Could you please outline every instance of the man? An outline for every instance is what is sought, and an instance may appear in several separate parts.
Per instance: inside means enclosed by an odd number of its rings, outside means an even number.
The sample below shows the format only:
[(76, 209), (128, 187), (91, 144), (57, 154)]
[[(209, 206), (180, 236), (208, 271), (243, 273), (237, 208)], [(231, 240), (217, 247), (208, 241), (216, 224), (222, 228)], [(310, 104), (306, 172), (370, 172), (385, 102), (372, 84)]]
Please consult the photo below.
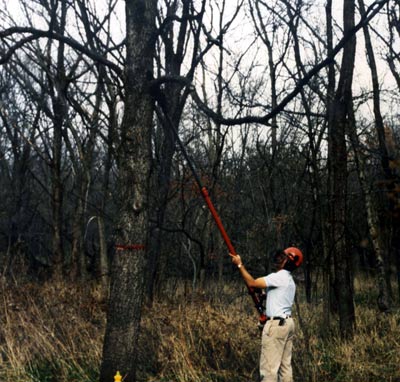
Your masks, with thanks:
[(251, 288), (255, 288), (266, 289), (266, 309), (267, 321), (263, 328), (262, 337), (262, 343), (260, 359), (260, 377), (262, 382), (293, 382), (292, 368), (291, 363), (293, 340), (295, 329), (295, 325), (291, 316), (296, 287), (291, 272), (301, 265), (303, 258), (302, 252), (298, 248), (292, 247), (276, 252), (273, 259), (277, 271), (266, 276), (254, 279), (245, 268), (239, 255), (232, 255), (232, 261), (238, 268), (246, 284)]

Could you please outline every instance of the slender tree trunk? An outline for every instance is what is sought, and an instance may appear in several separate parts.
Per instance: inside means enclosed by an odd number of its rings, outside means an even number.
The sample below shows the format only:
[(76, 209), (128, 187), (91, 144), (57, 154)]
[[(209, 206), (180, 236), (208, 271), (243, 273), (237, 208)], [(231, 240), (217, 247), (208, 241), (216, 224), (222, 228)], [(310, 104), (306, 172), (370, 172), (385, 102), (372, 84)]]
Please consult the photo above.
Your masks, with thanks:
[[(391, 253), (394, 259), (397, 270), (398, 291), (400, 299), (400, 184), (399, 169), (400, 157), (399, 148), (391, 128), (387, 126), (385, 129), (385, 145), (388, 155), (388, 168), (385, 169), (385, 184), (387, 192), (386, 193), (388, 201), (388, 209), (389, 211), (388, 218), (391, 230), (390, 235), (391, 240), (390, 245)], [(390, 279), (386, 281), (390, 283)]]
[[(155, 226), (151, 231), (151, 244), (149, 260), (149, 275), (148, 292), (149, 300), (152, 301), (154, 297), (154, 290), (159, 280), (161, 274), (160, 267), (164, 236), (163, 227), (168, 205), (168, 197), (170, 189), (171, 173), (173, 156), (176, 149), (176, 138), (169, 124), (178, 132), (181, 117), (188, 93), (182, 90), (182, 85), (177, 83), (166, 83), (164, 91), (157, 100), (162, 112), (163, 122), (161, 125), (162, 129), (162, 141), (160, 149), (160, 166), (157, 178), (157, 186), (155, 202)], [(187, 38), (188, 28), (188, 20), (190, 12), (190, 1), (184, 0), (182, 3), (182, 13), (178, 35), (176, 37), (174, 32), (175, 24), (171, 23), (163, 33), (161, 37), (164, 43), (165, 51), (165, 67), (166, 75), (177, 76), (181, 76), (181, 68), (185, 54), (185, 42)], [(167, 17), (176, 16), (177, 6), (175, 2), (169, 4), (167, 12)]]
[[(330, 131), (331, 150), (330, 152), (332, 184), (331, 215), (331, 236), (334, 259), (335, 281), (335, 292), (338, 303), (338, 308), (341, 332), (344, 337), (352, 336), (355, 324), (355, 312), (353, 298), (352, 256), (348, 251), (346, 236), (346, 217), (347, 209), (346, 205), (347, 175), (347, 151), (345, 135), (348, 123), (355, 123), (352, 119), (352, 82), (354, 66), (356, 41), (355, 36), (344, 46), (338, 86), (333, 103), (333, 119)], [(343, 6), (344, 34), (348, 33), (354, 26), (354, 0), (345, 0)]]
[[(163, 245), (164, 236), (163, 227), (168, 205), (168, 197), (170, 188), (172, 161), (175, 150), (176, 140), (171, 130), (168, 126), (163, 126), (164, 135), (160, 155), (160, 165), (157, 180), (157, 186), (155, 202), (155, 219), (156, 223), (151, 232), (151, 241), (149, 263), (149, 269), (148, 292), (149, 300), (153, 301), (155, 288), (159, 281), (161, 256)], [(171, 117), (169, 113), (172, 111), (177, 111), (179, 95), (180, 89), (175, 88), (168, 91), (168, 101), (165, 110), (172, 123), (174, 128), (178, 131), (181, 114), (181, 110), (176, 116)], [(166, 121), (167, 125), (170, 122)]]
[[(87, 269), (86, 258), (84, 248), (83, 236), (86, 206), (86, 202), (89, 185), (89, 174), (80, 174), (84, 178), (80, 180), (78, 175), (77, 183), (79, 185), (77, 193), (78, 193), (76, 200), (77, 200), (74, 213), (72, 231), (71, 267), (70, 276), (72, 280), (76, 280), (80, 279), (85, 280), (87, 276)], [(81, 172), (85, 172), (82, 168)]]
[[(53, 277), (58, 278), (62, 277), (64, 263), (63, 238), (63, 196), (62, 165), (62, 140), (65, 121), (68, 111), (67, 101), (65, 96), (67, 87), (65, 76), (65, 72), (64, 57), (65, 47), (63, 42), (58, 42), (57, 59), (56, 65), (57, 69), (54, 79), (50, 75), (50, 90), (53, 106), (53, 113), (54, 131), (53, 138), (51, 175), (52, 187), (52, 225), (53, 263)], [(65, 31), (67, 12), (67, 2), (61, 1), (61, 12), (60, 21), (57, 23), (54, 10), (53, 26), (56, 32), (63, 35)], [(51, 62), (51, 43), (48, 53), (49, 64)]]
[(104, 160), (104, 171), (102, 183), (102, 195), (100, 215), (98, 217), (99, 247), (100, 245), (99, 253), (96, 264), (97, 276), (100, 277), (102, 288), (102, 296), (107, 297), (109, 293), (109, 287), (110, 271), (109, 260), (106, 237), (106, 229), (105, 222), (106, 206), (108, 205), (110, 184), (110, 175), (112, 167), (114, 152), (113, 148), (115, 143), (116, 146), (118, 141), (116, 134), (118, 124), (117, 103), (117, 97), (113, 88), (108, 78), (106, 78), (104, 83), (105, 87), (103, 92), (110, 95), (106, 99), (106, 103), (109, 111), (108, 116), (108, 122), (109, 126), (107, 134), (106, 143), (107, 150), (105, 159)]
[[(208, 161), (210, 170), (206, 172), (211, 174), (209, 181), (209, 192), (215, 205), (218, 205), (218, 195), (216, 191), (220, 176), (221, 168), (221, 157), (224, 146), (226, 134), (222, 133), (222, 124), (218, 122), (213, 125), (211, 119), (207, 118), (206, 124), (207, 128), (208, 142), (207, 153), (208, 151)], [(216, 227), (214, 220), (210, 215), (205, 228), (205, 234), (206, 252), (214, 257), (217, 263), (217, 281), (223, 283), (223, 273), (226, 256), (226, 248), (223, 248), (223, 240)], [(221, 33), (219, 48), (218, 68), (215, 88), (217, 92), (216, 97), (216, 110), (218, 115), (222, 115), (224, 88), (223, 78), (224, 64), (224, 51), (223, 47), (224, 43), (223, 34)], [(223, 28), (223, 22), (226, 2), (222, 1), (220, 6), (219, 23), (219, 31), (221, 32)], [(208, 99), (206, 86), (204, 81), (202, 87), (204, 100)], [(203, 65), (203, 77), (205, 80), (205, 69)]]
[[(370, 68), (373, 90), (373, 107), (375, 119), (375, 126), (379, 144), (379, 149), (381, 157), (381, 164), (385, 179), (384, 185), (387, 197), (390, 225), (392, 241), (390, 244), (390, 249), (396, 260), (398, 275), (400, 275), (400, 210), (400, 180), (396, 173), (396, 158), (399, 155), (389, 147), (393, 147), (391, 142), (393, 137), (386, 131), (380, 105), (380, 87), (377, 68), (368, 25), (363, 28), (369, 66)], [(385, 248), (380, 248), (381, 252), (377, 254), (377, 258), (385, 262), (381, 264), (378, 260), (378, 264), (384, 269), (386, 282), (386, 295), (381, 293), (381, 305), (389, 304), (389, 300), (384, 302), (384, 299), (392, 296), (390, 267), (385, 264), (389, 261), (389, 254), (385, 255)], [(365, 6), (363, 0), (358, 0), (361, 15), (365, 14)], [(394, 64), (390, 59), (391, 53), (387, 57), (389, 65), (396, 80), (396, 72), (390, 63)], [(393, 25), (398, 25), (398, 21), (396, 17)], [(399, 298), (400, 296), (400, 277), (399, 279)], [(400, 29), (397, 30), (400, 35)], [(396, 82), (400, 85), (400, 81)]]
[(107, 250), (107, 244), (106, 240), (104, 219), (103, 216), (98, 216), (97, 218), (99, 241), (99, 254), (98, 273), (98, 277), (100, 277), (101, 291), (103, 297), (108, 297), (109, 273), (109, 268)]
[(64, 259), (62, 237), (62, 228), (63, 216), (62, 212), (63, 200), (63, 190), (61, 168), (62, 137), (61, 131), (63, 123), (62, 119), (55, 123), (54, 127), (53, 148), (53, 161), (51, 170), (52, 188), (52, 237), (53, 259), (53, 276), (57, 278), (62, 276), (63, 270), (63, 263)]
[[(323, 250), (324, 261), (323, 272), (324, 302), (323, 312), (325, 322), (328, 328), (330, 327), (332, 307), (336, 305), (334, 304), (333, 281), (333, 264), (330, 233), (331, 231), (331, 223), (332, 219), (331, 215), (332, 209), (328, 208), (326, 223), (322, 222)], [(334, 118), (333, 110), (335, 87), (335, 67), (333, 62), (328, 65), (328, 83), (326, 104), (327, 114), (328, 136), (331, 137)], [(333, 31), (332, 24), (333, 20), (332, 15), (332, 0), (327, 0), (326, 8), (327, 38), (327, 54), (330, 55), (333, 49)], [(331, 163), (332, 143), (330, 138), (328, 140), (328, 182), (328, 201), (332, 199), (332, 184)]]
[(369, 233), (371, 240), (374, 252), (377, 271), (377, 282), (379, 294), (378, 299), (378, 308), (383, 312), (389, 311), (390, 303), (389, 294), (386, 282), (386, 275), (383, 256), (383, 246), (377, 210), (375, 207), (373, 199), (367, 182), (367, 178), (365, 172), (365, 159), (355, 130), (355, 126), (350, 126), (350, 130), (349, 134), (354, 153), (357, 170), (366, 208), (366, 213)]
[[(321, 196), (321, 176), (318, 164), (318, 155), (321, 138), (318, 138), (317, 130), (315, 127), (311, 112), (311, 104), (314, 100), (308, 98), (303, 88), (300, 93), (307, 121), (310, 152), (309, 164), (312, 169), (311, 176), (314, 208), (312, 210), (312, 215), (310, 227), (310, 231), (308, 235), (311, 238), (317, 222), (322, 228), (324, 219), (323, 220), (324, 212), (322, 209)], [(287, 12), (289, 17), (288, 24), (290, 30), (293, 37), (293, 47), (298, 76), (303, 75), (306, 73), (301, 56), (301, 50), (298, 32), (298, 18), (300, 15), (300, 8), (298, 13), (293, 14), (292, 7), (289, 2), (284, 1), (287, 7)], [(311, 289), (312, 285), (311, 280), (311, 261), (305, 261), (303, 267), (305, 278), (305, 286), (307, 302), (311, 302)], [(311, 241), (307, 239), (306, 253), (311, 253), (313, 247)], [(323, 243), (325, 240), (324, 229), (322, 231)]]
[(395, 48), (397, 42), (396, 37), (400, 37), (400, 27), (398, 22), (399, 18), (400, 10), (399, 4), (397, 1), (397, 6), (387, 7), (387, 16), (389, 27), (389, 36), (387, 45), (388, 47), (388, 52), (385, 58), (387, 62), (396, 84), (400, 90), (400, 74), (397, 68), (398, 56), (397, 50), (393, 48)]
[[(359, 175), (365, 199), (368, 225), (376, 261), (377, 269), (379, 295), (378, 302), (378, 306), (381, 311), (387, 311), (390, 307), (390, 276), (388, 281), (386, 277), (388, 268), (386, 265), (386, 260), (388, 257), (385, 253), (385, 248), (383, 244), (382, 233), (379, 226), (379, 220), (378, 213), (375, 207), (372, 199), (372, 195), (368, 192), (367, 188), (365, 172), (365, 161), (361, 153), (357, 157), (359, 161)], [(367, 56), (370, 69), (373, 88), (373, 107), (375, 118), (375, 124), (379, 139), (380, 145), (384, 147), (384, 156), (386, 156), (386, 150), (383, 119), (380, 106), (380, 89), (375, 57), (367, 24), (363, 29)], [(358, 138), (354, 130), (352, 136), (353, 148), (357, 154), (359, 145)], [(358, 0), (361, 17), (365, 14), (365, 6), (363, 0)]]
[[(8, 249), (4, 253), (0, 254), (0, 271), (3, 267), (6, 275), (9, 271), (12, 275), (13, 269), (9, 266), (14, 263), (13, 258), (13, 248), (17, 249), (22, 244), (27, 241), (25, 234), (28, 229), (27, 220), (28, 220), (27, 211), (29, 212), (31, 195), (30, 189), (31, 185), (29, 172), (31, 157), (31, 145), (27, 142), (21, 139), (21, 132), (7, 117), (6, 113), (0, 111), (0, 117), (7, 136), (11, 145), (12, 159), (8, 165), (4, 160), (4, 168), (0, 169), (5, 173), (10, 172), (10, 181), (9, 186), (12, 196), (8, 204), (10, 218), (8, 225), (9, 234), (8, 239)], [(37, 130), (37, 125), (41, 115), (41, 109), (39, 108), (36, 113), (34, 121), (29, 134), (29, 142), (34, 141)], [(0, 153), (0, 157), (5, 158), (4, 153)], [(17, 272), (22, 272), (22, 269), (16, 269)], [(20, 261), (28, 260), (24, 258)], [(11, 254), (11, 258), (7, 257)], [(8, 187), (4, 184), (3, 187)]]
[(112, 262), (110, 295), (100, 377), (101, 382), (110, 382), (118, 369), (126, 382), (135, 382), (136, 376), (138, 349), (137, 345), (140, 328), (141, 312), (145, 288), (146, 253), (141, 246), (147, 244), (148, 224), (148, 207), (151, 154), (151, 134), (153, 118), (154, 102), (149, 90), (150, 82), (153, 76), (153, 60), (155, 49), (157, 0), (126, 0), (126, 56), (125, 107), (121, 130), (121, 141), (117, 158), (119, 173), (118, 179), (120, 200), (119, 219), (115, 239), (118, 246)]

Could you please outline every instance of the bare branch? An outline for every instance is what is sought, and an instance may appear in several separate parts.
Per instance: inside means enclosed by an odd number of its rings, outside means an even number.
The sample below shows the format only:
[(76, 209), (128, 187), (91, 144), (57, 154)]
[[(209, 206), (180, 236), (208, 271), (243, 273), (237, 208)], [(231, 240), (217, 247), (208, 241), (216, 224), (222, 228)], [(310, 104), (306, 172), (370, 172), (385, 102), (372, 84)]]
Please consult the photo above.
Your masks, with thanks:
[(101, 55), (89, 49), (75, 40), (71, 38), (64, 36), (50, 30), (46, 31), (28, 27), (11, 27), (0, 32), (0, 38), (3, 39), (15, 35), (28, 33), (32, 35), (23, 39), (22, 39), (13, 45), (10, 49), (0, 60), (0, 64), (6, 63), (11, 57), (14, 52), (25, 44), (36, 39), (44, 38), (55, 39), (68, 45), (72, 48), (86, 55), (92, 59), (112, 69), (118, 76), (123, 77), (123, 70), (117, 65), (111, 61), (110, 61)]
[[(371, 4), (368, 8), (366, 12), (352, 30), (344, 36), (332, 50), (332, 52), (322, 61), (307, 72), (297, 83), (293, 90), (283, 98), (277, 106), (268, 113), (262, 116), (251, 116), (251, 115), (239, 118), (226, 118), (212, 110), (203, 102), (196, 92), (194, 87), (191, 85), (191, 93), (192, 97), (200, 109), (217, 123), (223, 124), (228, 126), (239, 125), (245, 123), (258, 123), (268, 125), (270, 120), (284, 110), (291, 100), (292, 101), (317, 73), (332, 62), (336, 56), (358, 31), (372, 20), (379, 12), (389, 0), (380, 0)], [(182, 78), (178, 80), (182, 82)]]

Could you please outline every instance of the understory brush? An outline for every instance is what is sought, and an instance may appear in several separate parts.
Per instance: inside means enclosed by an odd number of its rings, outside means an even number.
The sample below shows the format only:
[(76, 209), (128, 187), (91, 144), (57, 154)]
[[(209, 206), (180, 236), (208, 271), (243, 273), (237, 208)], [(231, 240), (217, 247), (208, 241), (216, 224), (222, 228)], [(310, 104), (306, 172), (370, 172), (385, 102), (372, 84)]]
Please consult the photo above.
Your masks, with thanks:
[[(258, 380), (258, 361), (260, 346), (260, 334), (257, 324), (257, 315), (241, 283), (219, 285), (210, 283), (206, 291), (189, 292), (182, 281), (170, 287), (166, 286), (152, 304), (144, 307), (139, 347), (138, 382), (246, 382)], [(96, 284), (72, 285), (63, 282), (40, 285), (32, 283), (12, 284), (1, 281), (0, 286), (1, 301), (0, 314), (0, 381), (27, 382), (97, 382), (102, 352), (102, 342), (106, 319), (106, 304)], [(357, 306), (357, 328), (352, 339), (341, 339), (336, 328), (336, 317), (331, 315), (329, 326), (323, 313), (322, 301), (309, 304), (304, 301), (300, 288), (294, 313), (298, 329), (295, 344), (293, 363), (295, 382), (400, 382), (400, 339), (399, 312), (382, 315), (367, 295)], [(357, 294), (368, 293), (363, 289), (366, 284), (360, 283), (357, 288)]]

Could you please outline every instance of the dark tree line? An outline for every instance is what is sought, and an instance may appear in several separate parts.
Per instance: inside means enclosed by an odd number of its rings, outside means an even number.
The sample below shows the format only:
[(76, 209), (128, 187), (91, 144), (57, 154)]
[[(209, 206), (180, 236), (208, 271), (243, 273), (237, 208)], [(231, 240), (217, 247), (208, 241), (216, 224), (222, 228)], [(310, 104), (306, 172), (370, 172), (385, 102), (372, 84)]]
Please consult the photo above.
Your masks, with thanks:
[[(293, 244), (305, 250), (304, 283), (308, 302), (324, 295), (324, 311), (328, 324), (338, 314), (342, 335), (351, 336), (355, 323), (353, 280), (356, 271), (371, 271), (377, 280), (378, 309), (387, 313), (400, 296), (399, 123), (395, 101), (399, 99), (399, 1), (343, 1), (342, 14), (336, 16), (333, 2), (286, 1), (253, 1), (127, 0), (123, 9), (119, 1), (105, 0), (101, 5), (88, 1), (19, 0), (19, 12), (5, 8), (1, 11), (0, 80), (0, 258), (2, 275), (7, 279), (24, 276), (36, 279), (99, 280), (109, 301), (101, 380), (110, 381), (117, 368), (125, 371), (128, 381), (134, 381), (141, 310), (145, 295), (150, 301), (169, 277), (191, 280), (193, 287), (202, 287), (211, 278), (223, 281), (231, 271), (227, 252), (207, 210), (170, 127), (177, 130), (202, 181), (206, 185), (237, 250), (258, 273), (268, 271), (267, 254), (274, 248)], [(359, 86), (361, 64), (366, 85)], [(390, 282), (397, 273), (397, 294)], [(384, 83), (382, 70), (386, 70), (391, 79)]]

